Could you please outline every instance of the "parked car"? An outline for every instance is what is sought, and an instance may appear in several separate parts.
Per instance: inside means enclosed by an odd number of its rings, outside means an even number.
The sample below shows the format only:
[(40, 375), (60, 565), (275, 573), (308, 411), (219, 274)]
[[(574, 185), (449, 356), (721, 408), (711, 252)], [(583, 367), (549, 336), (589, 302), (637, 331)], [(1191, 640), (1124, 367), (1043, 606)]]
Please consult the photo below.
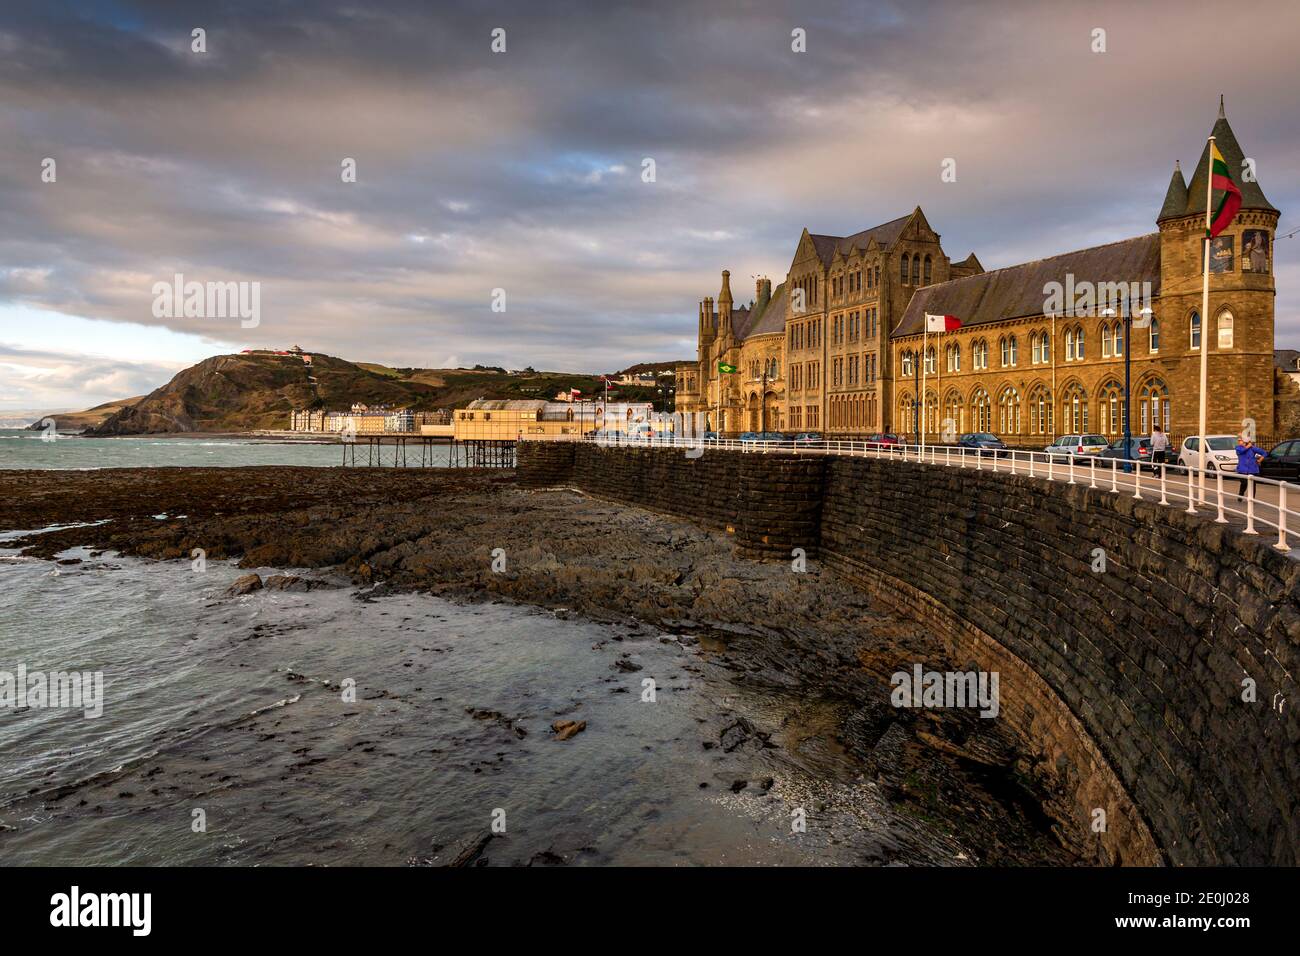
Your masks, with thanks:
[(966, 433), (958, 436), (956, 442), (956, 447), (975, 449), (979, 451), (981, 455), (990, 454), (997, 458), (1007, 447), (1006, 443), (991, 433)]
[(738, 440), (743, 443), (750, 442), (757, 442), (761, 440), (761, 434), (757, 432), (743, 432), (738, 436)]
[(883, 445), (898, 445), (902, 443), (901, 439), (898, 435), (891, 433), (876, 433), (868, 435), (866, 439), (868, 443)]
[(1055, 460), (1063, 460), (1098, 455), (1106, 449), (1108, 444), (1104, 436), (1097, 434), (1071, 434), (1060, 436), (1051, 444), (1045, 447), (1044, 451)]
[(1260, 463), (1260, 473), (1264, 477), (1291, 482), (1300, 482), (1300, 439), (1289, 439), (1277, 444)]
[(1184, 467), (1198, 469), (1203, 467), (1207, 470), (1236, 471), (1237, 461), (1235, 450), (1238, 440), (1237, 435), (1211, 435), (1205, 437), (1204, 443), (1209, 448), (1203, 453), (1201, 447), (1202, 441), (1200, 436), (1190, 436), (1184, 439), (1178, 455), (1178, 463)]
[(779, 432), (763, 432), (759, 434), (759, 441), (773, 443), (785, 443), (789, 441), (783, 433)]
[(820, 433), (812, 432), (803, 432), (797, 434), (794, 439), (795, 444), (799, 444), (818, 443), (823, 441), (823, 437)]
[(1147, 468), (1153, 461), (1151, 443), (1151, 437), (1132, 436), (1128, 441), (1130, 446), (1127, 456), (1125, 452), (1125, 438), (1117, 439), (1101, 451), (1097, 458), (1106, 460), (1108, 464), (1113, 463), (1119, 465), (1125, 460), (1137, 463), (1138, 467)]

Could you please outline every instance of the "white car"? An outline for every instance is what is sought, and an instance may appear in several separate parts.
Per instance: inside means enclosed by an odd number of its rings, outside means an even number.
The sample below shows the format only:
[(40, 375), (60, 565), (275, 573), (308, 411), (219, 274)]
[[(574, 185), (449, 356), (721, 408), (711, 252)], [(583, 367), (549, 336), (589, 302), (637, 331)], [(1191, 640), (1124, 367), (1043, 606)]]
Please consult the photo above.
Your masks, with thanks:
[(1238, 440), (1237, 435), (1211, 435), (1205, 437), (1205, 444), (1209, 447), (1202, 465), (1201, 436), (1189, 436), (1183, 442), (1179, 450), (1178, 463), (1185, 467), (1196, 469), (1204, 468), (1210, 471), (1218, 470), (1228, 472), (1235, 472), (1237, 468), (1237, 456), (1235, 450)]
[(1051, 445), (1045, 447), (1044, 452), (1052, 456), (1054, 460), (1068, 460), (1069, 458), (1086, 457), (1100, 454), (1109, 444), (1104, 436), (1096, 434), (1073, 434), (1058, 437)]

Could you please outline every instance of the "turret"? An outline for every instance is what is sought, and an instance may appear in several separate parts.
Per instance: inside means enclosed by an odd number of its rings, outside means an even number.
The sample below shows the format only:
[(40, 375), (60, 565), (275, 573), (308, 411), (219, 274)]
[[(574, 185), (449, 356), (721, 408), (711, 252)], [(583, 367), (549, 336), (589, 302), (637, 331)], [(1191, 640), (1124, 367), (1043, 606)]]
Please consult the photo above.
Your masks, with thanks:
[(1188, 198), (1188, 191), (1179, 163), (1176, 159), (1174, 169), (1163, 204), (1157, 218), (1158, 223), (1167, 219), (1176, 218), (1185, 214)]
[(722, 283), (718, 301), (718, 317), (719, 335), (728, 335), (731, 331), (732, 294), (729, 285), (729, 270), (722, 270)]

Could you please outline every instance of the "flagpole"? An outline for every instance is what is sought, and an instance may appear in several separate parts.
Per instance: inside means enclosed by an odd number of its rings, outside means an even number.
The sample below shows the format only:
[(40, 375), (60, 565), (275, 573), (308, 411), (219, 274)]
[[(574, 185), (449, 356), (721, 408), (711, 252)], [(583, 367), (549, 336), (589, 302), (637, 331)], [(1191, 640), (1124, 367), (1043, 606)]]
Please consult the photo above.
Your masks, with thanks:
[(1205, 504), (1205, 470), (1207, 463), (1207, 412), (1209, 316), (1209, 292), (1211, 228), (1215, 138), (1212, 134), (1208, 139), (1207, 151), (1207, 183), (1203, 285), (1200, 337), (1199, 408), (1199, 463), (1200, 467), (1198, 496), (1201, 504)]

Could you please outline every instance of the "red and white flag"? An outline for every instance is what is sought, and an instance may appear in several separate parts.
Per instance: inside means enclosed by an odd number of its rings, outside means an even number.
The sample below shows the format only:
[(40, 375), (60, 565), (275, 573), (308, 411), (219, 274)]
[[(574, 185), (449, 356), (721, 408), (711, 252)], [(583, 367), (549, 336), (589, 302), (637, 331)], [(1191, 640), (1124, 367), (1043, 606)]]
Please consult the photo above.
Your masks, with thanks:
[(961, 327), (962, 323), (956, 316), (925, 313), (926, 332), (936, 332), (953, 331)]

